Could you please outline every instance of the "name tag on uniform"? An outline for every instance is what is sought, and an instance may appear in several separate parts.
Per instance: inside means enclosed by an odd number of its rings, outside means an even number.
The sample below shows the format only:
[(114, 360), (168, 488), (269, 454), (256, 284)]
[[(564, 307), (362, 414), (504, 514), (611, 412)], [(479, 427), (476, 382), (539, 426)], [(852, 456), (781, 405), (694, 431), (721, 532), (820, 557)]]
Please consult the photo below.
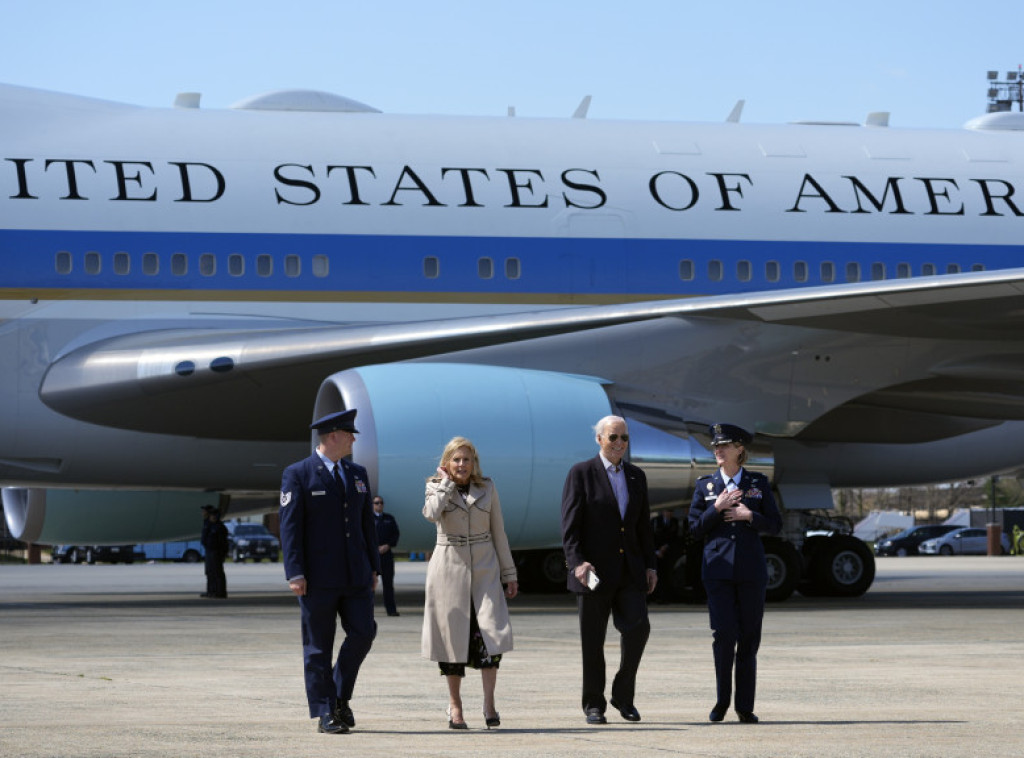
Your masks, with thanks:
[(310, 496), (322, 496), (326, 495), (326, 491), (312, 491)]
[(717, 500), (717, 496), (713, 495), (709, 495), (705, 496), (705, 501), (713, 501)]

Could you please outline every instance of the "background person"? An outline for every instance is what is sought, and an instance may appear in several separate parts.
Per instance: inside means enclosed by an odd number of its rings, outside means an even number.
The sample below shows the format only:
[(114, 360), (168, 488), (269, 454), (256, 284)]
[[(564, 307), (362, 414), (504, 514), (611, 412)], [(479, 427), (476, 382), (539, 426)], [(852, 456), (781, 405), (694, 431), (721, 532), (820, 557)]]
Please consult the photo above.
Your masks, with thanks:
[(654, 592), (651, 597), (656, 603), (666, 603), (672, 601), (672, 575), (673, 565), (677, 552), (677, 548), (680, 538), (678, 521), (670, 510), (664, 510), (651, 519), (652, 536), (657, 563), (658, 577), (658, 582)]
[(708, 718), (714, 722), (722, 721), (732, 698), (732, 675), (735, 662), (735, 708), (740, 722), (757, 723), (759, 718), (753, 713), (756, 684), (756, 658), (760, 642), (768, 572), (760, 534), (778, 534), (783, 523), (766, 476), (743, 468), (751, 435), (740, 427), (728, 424), (715, 424), (710, 429), (711, 443), (719, 470), (712, 475), (698, 478), (688, 517), (689, 526), (694, 537), (704, 541), (702, 575), (707, 594), (717, 685), (717, 700)]
[[(593, 427), (600, 452), (594, 458), (575, 464), (568, 473), (563, 490), (561, 513), (564, 552), (569, 573), (567, 580), (568, 589), (577, 594), (583, 664), (582, 705), (588, 724), (606, 724), (604, 645), (609, 614), (620, 634), (620, 663), (611, 688), (611, 704), (628, 722), (642, 719), (634, 704), (637, 670), (650, 633), (646, 596), (656, 588), (657, 580), (646, 476), (641, 469), (623, 461), (629, 438), (625, 420), (617, 416), (606, 416)], [(600, 583), (593, 590), (587, 586), (589, 573), (595, 573)]]
[(449, 690), (449, 728), (467, 729), (461, 696), (461, 684), (467, 664), (481, 671), (483, 690), (483, 714), (488, 728), (501, 724), (495, 701), (495, 684), (502, 654), (513, 649), (513, 639), (506, 599), (514, 598), (518, 591), (517, 574), (505, 532), (499, 498), (493, 482), (483, 476), (475, 446), (465, 437), (455, 437), (445, 447), (435, 476), (427, 480), (423, 515), (437, 526), (437, 542), (428, 564), (422, 637), (422, 656), (438, 663)]
[[(346, 733), (356, 725), (350, 702), (359, 669), (371, 646), (377, 630), (372, 611), (379, 561), (367, 471), (362, 467), (345, 459), (350, 455), (357, 431), (354, 425), (355, 408), (320, 418), (310, 426), (319, 434), (319, 445), (311, 456), (284, 469), (280, 501), (280, 529), (285, 572), (289, 587), (299, 600), (306, 690), (310, 716), (318, 720), (318, 731), (331, 734)], [(338, 618), (347, 634), (332, 669), (331, 660)]]
[(219, 509), (211, 505), (203, 505), (202, 509), (204, 513), (204, 521), (200, 540), (204, 550), (204, 561), (207, 584), (207, 590), (199, 597), (223, 599), (227, 597), (225, 572), (224, 565), (229, 549), (229, 541), (227, 529), (220, 519)]
[(396, 519), (390, 514), (384, 512), (384, 499), (378, 494), (373, 500), (373, 506), (380, 564), (380, 576), (383, 587), (383, 595), (387, 616), (399, 616), (395, 600), (394, 581), (395, 569), (393, 549), (397, 544), (400, 535), (400, 531)]

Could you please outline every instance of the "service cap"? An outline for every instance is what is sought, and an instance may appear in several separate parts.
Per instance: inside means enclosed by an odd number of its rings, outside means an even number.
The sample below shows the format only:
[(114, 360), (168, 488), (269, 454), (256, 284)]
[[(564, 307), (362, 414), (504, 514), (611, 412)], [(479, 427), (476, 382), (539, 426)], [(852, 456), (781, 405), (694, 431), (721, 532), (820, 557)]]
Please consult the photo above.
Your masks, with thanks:
[(740, 427), (730, 424), (714, 424), (709, 427), (709, 432), (711, 435), (711, 446), (723, 445), (733, 443), (748, 444), (752, 439), (752, 435)]
[(310, 429), (316, 430), (321, 436), (339, 430), (354, 433), (359, 433), (353, 424), (357, 413), (356, 409), (347, 410), (326, 415), (315, 421), (310, 425)]

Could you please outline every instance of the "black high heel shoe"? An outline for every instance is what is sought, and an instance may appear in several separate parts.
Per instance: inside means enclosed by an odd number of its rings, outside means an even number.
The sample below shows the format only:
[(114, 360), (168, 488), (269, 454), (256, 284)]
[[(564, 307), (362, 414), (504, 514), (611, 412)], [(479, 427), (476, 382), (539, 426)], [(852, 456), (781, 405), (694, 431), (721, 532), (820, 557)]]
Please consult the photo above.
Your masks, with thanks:
[(484, 712), (484, 717), (486, 725), (488, 729), (495, 728), (500, 726), (500, 714), (496, 711), (493, 716), (489, 716)]
[(468, 730), (468, 725), (464, 720), (461, 722), (454, 722), (451, 715), (451, 706), (449, 705), (446, 712), (449, 718), (448, 725), (449, 729), (456, 730)]

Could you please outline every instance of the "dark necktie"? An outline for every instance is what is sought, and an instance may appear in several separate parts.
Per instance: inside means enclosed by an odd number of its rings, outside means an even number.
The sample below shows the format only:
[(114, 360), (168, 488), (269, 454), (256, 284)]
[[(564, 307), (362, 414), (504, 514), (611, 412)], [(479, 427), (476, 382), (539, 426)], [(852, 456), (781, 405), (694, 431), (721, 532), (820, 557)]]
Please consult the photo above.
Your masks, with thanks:
[(731, 477), (726, 484), (726, 488), (728, 491), (732, 491), (732, 490), (737, 488), (737, 486), (735, 482)]
[(345, 484), (340, 472), (340, 464), (336, 464), (333, 472), (334, 478), (339, 489), (343, 494), (345, 490)]

